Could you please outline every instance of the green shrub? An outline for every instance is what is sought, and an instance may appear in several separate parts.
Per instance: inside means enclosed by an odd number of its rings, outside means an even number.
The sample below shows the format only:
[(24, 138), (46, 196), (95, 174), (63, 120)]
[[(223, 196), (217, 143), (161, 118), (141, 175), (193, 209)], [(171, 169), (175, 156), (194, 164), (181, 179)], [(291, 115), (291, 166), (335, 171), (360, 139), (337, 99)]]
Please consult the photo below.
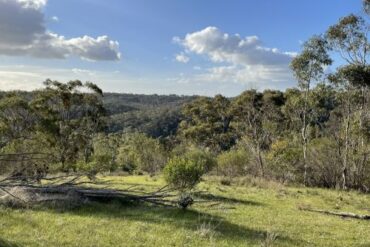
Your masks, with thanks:
[(308, 182), (313, 185), (317, 185), (322, 187), (334, 188), (341, 185), (342, 179), (342, 173), (341, 156), (339, 155), (337, 143), (334, 139), (326, 138), (316, 138), (311, 141), (308, 146), (308, 150), (307, 155), (309, 161), (310, 159), (308, 178)]
[(86, 163), (82, 161), (77, 162), (75, 166), (76, 166), (77, 170), (89, 173), (90, 174), (96, 174), (100, 172), (104, 172), (113, 171), (116, 169), (115, 164), (116, 163), (112, 163), (111, 158), (109, 155), (94, 155), (92, 161)]
[(269, 172), (271, 176), (278, 180), (282, 182), (292, 182), (296, 180), (296, 175), (300, 165), (302, 157), (302, 152), (301, 145), (294, 141), (286, 139), (281, 139), (283, 140), (278, 140), (272, 143), (271, 147), (266, 157)]
[(204, 173), (206, 173), (212, 170), (217, 164), (217, 162), (211, 153), (200, 149), (192, 149), (187, 152), (184, 155), (186, 158), (193, 161), (200, 166), (201, 166), (204, 171)]
[(163, 171), (166, 182), (171, 186), (177, 189), (182, 190), (191, 189), (197, 185), (200, 182), (201, 178), (205, 171), (201, 164), (197, 163), (193, 160), (189, 159), (189, 158), (177, 156), (169, 160)]
[(118, 154), (116, 160), (117, 164), (125, 171), (132, 173), (137, 172), (145, 172), (153, 175), (160, 171), (165, 163), (166, 160), (166, 156), (162, 146), (158, 140), (146, 136), (146, 135), (138, 133), (128, 134), (123, 137), (123, 141), (118, 150)]
[(137, 170), (140, 161), (137, 152), (131, 147), (127, 145), (121, 145), (118, 150), (118, 154), (116, 160), (116, 162), (122, 170), (131, 174), (133, 174), (135, 170)]
[(244, 175), (250, 159), (248, 153), (242, 150), (231, 150), (220, 154), (217, 158), (218, 168), (218, 170), (222, 175), (227, 176), (230, 178), (237, 176), (241, 176)]

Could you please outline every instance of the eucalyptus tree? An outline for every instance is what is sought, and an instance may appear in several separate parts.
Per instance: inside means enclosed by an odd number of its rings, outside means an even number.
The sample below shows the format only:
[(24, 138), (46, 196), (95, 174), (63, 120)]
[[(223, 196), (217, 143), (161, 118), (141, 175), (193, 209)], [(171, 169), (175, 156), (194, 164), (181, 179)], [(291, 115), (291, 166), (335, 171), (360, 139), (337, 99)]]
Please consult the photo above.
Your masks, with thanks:
[(49, 144), (57, 149), (56, 160), (61, 163), (63, 170), (67, 171), (70, 167), (67, 166), (75, 163), (80, 153), (82, 153), (86, 163), (92, 154), (92, 141), (94, 133), (100, 131), (103, 125), (102, 118), (105, 113), (102, 100), (103, 93), (99, 87), (92, 83), (88, 82), (84, 84), (78, 80), (65, 83), (49, 80), (44, 81), (45, 89), (38, 91), (31, 103), (31, 107), (37, 114), (40, 119), (38, 126), (38, 130), (48, 135)]
[(270, 133), (264, 125), (264, 121), (266, 116), (264, 109), (263, 94), (254, 90), (249, 90), (244, 92), (234, 99), (232, 107), (233, 114), (235, 115), (235, 119), (239, 136), (243, 136), (242, 140), (244, 144), (248, 145), (255, 155), (256, 159), (259, 169), (259, 174), (264, 177), (265, 171), (265, 167), (264, 160), (262, 154), (263, 149), (269, 137)]
[(13, 177), (38, 176), (44, 174), (48, 167), (46, 161), (51, 159), (50, 150), (46, 149), (47, 145), (43, 142), (44, 136), (35, 129), (39, 119), (37, 115), (29, 105), (29, 101), (20, 92), (10, 92), (0, 99), (0, 175), (7, 173)]
[(209, 148), (214, 152), (218, 152), (229, 149), (235, 143), (235, 137), (234, 130), (231, 124), (233, 117), (232, 113), (230, 111), (230, 100), (223, 96), (217, 94), (214, 98), (200, 97), (192, 102), (185, 105), (182, 112), (185, 119), (180, 124), (180, 135), (186, 139), (202, 147)]
[(15, 93), (11, 93), (3, 97), (0, 101), (0, 149), (10, 143), (11, 141), (25, 139), (30, 137), (29, 134), (34, 126), (35, 121), (35, 117), (30, 108), (27, 101)]
[(304, 175), (303, 174), (305, 186), (307, 182), (307, 165), (308, 167), (307, 156), (308, 134), (307, 130), (309, 122), (308, 119), (309, 116), (308, 107), (309, 102), (308, 101), (311, 88), (311, 85), (316, 82), (319, 82), (322, 77), (324, 73), (324, 67), (330, 65), (332, 62), (327, 52), (327, 42), (322, 38), (318, 36), (314, 36), (303, 45), (303, 51), (297, 56), (293, 59), (290, 66), (295, 76), (298, 81), (299, 86), (303, 92), (303, 106), (301, 110), (301, 118), (302, 126), (301, 130), (302, 142), (303, 159)]
[[(337, 68), (336, 72), (328, 77), (342, 92), (343, 106), (344, 138), (344, 144), (342, 176), (342, 188), (346, 188), (348, 185), (350, 150), (353, 139), (351, 129), (353, 129), (354, 121), (358, 114), (359, 129), (366, 129), (365, 123), (369, 117), (367, 113), (369, 111), (368, 104), (370, 80), (370, 66), (368, 62), (370, 46), (368, 38), (369, 25), (363, 17), (351, 14), (345, 17), (341, 18), (337, 24), (330, 26), (326, 32), (325, 37), (329, 45), (330, 49), (340, 55), (345, 64)], [(363, 153), (361, 161), (364, 165), (367, 161), (368, 152), (366, 150), (366, 144), (365, 135), (366, 131), (359, 135), (359, 141)], [(369, 8), (369, 2), (364, 0), (364, 10), (368, 13)]]

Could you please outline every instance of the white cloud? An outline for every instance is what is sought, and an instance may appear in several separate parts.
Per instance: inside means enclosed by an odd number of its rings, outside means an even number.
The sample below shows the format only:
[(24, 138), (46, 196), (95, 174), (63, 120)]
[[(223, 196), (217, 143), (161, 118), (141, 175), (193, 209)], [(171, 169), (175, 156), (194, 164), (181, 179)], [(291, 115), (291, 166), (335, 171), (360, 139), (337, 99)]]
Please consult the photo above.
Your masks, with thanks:
[(79, 75), (85, 75), (92, 76), (96, 75), (96, 72), (94, 71), (84, 69), (74, 68), (73, 67), (72, 71), (74, 74)]
[(266, 88), (277, 89), (284, 89), (288, 83), (293, 81), (292, 75), (288, 70), (278, 66), (271, 67), (267, 67), (262, 65), (248, 66), (239, 66), (231, 65), (229, 66), (220, 66), (209, 68), (205, 73), (197, 74), (193, 79), (200, 81), (210, 82), (214, 81), (228, 83), (236, 83), (244, 85), (249, 88), (262, 89)]
[(42, 58), (56, 58), (63, 59), (73, 55), (83, 59), (96, 61), (101, 60), (118, 60), (122, 57), (119, 51), (119, 42), (110, 40), (107, 36), (101, 36), (94, 38), (86, 35), (81, 37), (67, 39), (65, 37), (47, 30), (45, 26), (45, 16), (43, 12), (43, 8), (47, 2), (46, 0), (0, 0), (0, 55), (21, 56), (25, 55)]
[(51, 19), (52, 20), (56, 22), (59, 22), (59, 18), (56, 16), (52, 16)]
[(256, 36), (250, 36), (243, 38), (238, 34), (232, 35), (224, 33), (215, 27), (208, 27), (204, 29), (193, 33), (187, 34), (184, 38), (174, 37), (173, 42), (181, 45), (187, 53), (192, 53), (204, 56), (214, 63), (223, 65), (210, 68), (204, 73), (195, 75), (192, 79), (203, 81), (234, 82), (249, 86), (253, 84), (267, 85), (271, 87), (276, 87), (278, 83), (288, 83), (292, 81), (291, 73), (288, 66), (291, 60), (297, 54), (293, 52), (283, 52), (276, 48), (271, 48), (263, 46), (262, 41)]
[(242, 39), (239, 34), (231, 35), (221, 32), (217, 27), (208, 27), (200, 31), (192, 33), (186, 35), (184, 39), (175, 38), (174, 40), (178, 43), (182, 44), (188, 51), (207, 56), (214, 62), (226, 62), (234, 64), (255, 65), (270, 65), (285, 64), (289, 63), (292, 57), (292, 54), (288, 52), (281, 52), (276, 48), (272, 48), (264, 47), (260, 39), (256, 36), (249, 36)]
[(190, 60), (191, 59), (187, 56), (186, 56), (184, 52), (180, 52), (182, 53), (176, 55), (175, 57), (176, 61), (183, 63), (188, 63)]
[[(47, 2), (47, 0), (19, 0), (17, 1), (23, 4), (27, 7), (30, 8), (39, 9), (45, 6)], [(18, 0), (14, 0), (16, 1)]]

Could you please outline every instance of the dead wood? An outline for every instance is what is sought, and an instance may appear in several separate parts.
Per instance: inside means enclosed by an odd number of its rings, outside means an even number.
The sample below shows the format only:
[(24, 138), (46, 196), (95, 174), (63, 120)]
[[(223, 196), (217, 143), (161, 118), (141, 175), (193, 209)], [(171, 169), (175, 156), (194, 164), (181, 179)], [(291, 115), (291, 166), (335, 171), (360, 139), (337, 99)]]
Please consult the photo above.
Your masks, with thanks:
[[(8, 196), (8, 200), (10, 199), (29, 204), (34, 204), (52, 201), (64, 201), (77, 200), (81, 202), (92, 201), (102, 201), (116, 200), (147, 203), (164, 206), (176, 206), (178, 203), (176, 191), (166, 186), (152, 192), (145, 192), (133, 189), (133, 186), (126, 189), (109, 189), (109, 183), (96, 181), (85, 181), (81, 180), (84, 175), (77, 175), (73, 176), (67, 175), (62, 176), (43, 178), (45, 184), (36, 183), (32, 177), (13, 178), (9, 178), (0, 179), (0, 189), (3, 193), (2, 197), (0, 193), (0, 199)], [(105, 184), (104, 188), (100, 187)]]
[(300, 208), (300, 210), (314, 212), (321, 213), (323, 214), (337, 216), (345, 218), (351, 218), (365, 220), (370, 220), (370, 215), (363, 215), (347, 212), (338, 212), (325, 210), (308, 208)]

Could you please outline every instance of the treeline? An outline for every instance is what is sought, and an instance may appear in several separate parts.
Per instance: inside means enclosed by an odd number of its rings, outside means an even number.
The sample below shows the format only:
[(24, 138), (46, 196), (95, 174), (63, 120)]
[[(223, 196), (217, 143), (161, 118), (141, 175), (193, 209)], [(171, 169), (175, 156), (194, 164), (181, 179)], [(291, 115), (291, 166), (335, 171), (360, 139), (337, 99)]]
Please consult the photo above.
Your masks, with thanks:
[[(259, 91), (249, 90), (232, 99), (222, 96), (193, 98), (172, 96), (147, 96), (141, 99), (133, 95), (129, 97), (130, 104), (119, 104), (121, 95), (113, 93), (105, 103), (102, 91), (92, 83), (83, 84), (79, 81), (72, 81), (65, 84), (49, 80), (45, 82), (46, 88), (29, 94), (13, 92), (2, 94), (0, 101), (0, 174), (9, 174), (16, 178), (29, 177), (35, 179), (51, 172), (84, 171), (92, 176), (100, 172), (123, 171), (129, 173), (142, 173), (157, 174), (163, 171), (167, 181), (180, 187), (192, 187), (204, 173), (223, 175), (225, 184), (231, 182), (235, 177), (256, 176), (288, 183), (299, 183), (304, 185), (370, 191), (370, 66), (368, 62), (370, 47), (367, 34), (369, 25), (362, 16), (350, 15), (341, 19), (323, 34), (315, 36), (305, 43), (301, 52), (292, 60), (291, 67), (299, 86), (282, 92), (271, 90)], [(326, 69), (332, 64), (335, 57), (341, 57), (342, 65), (329, 73)], [(141, 106), (146, 105), (137, 115), (129, 115)], [(369, 1), (364, 1), (365, 11), (369, 9)]]
[[(130, 132), (139, 132), (144, 133), (154, 138), (166, 139), (169, 136), (175, 134), (181, 119), (181, 108), (183, 104), (191, 101), (197, 97), (195, 96), (159, 95), (125, 94), (121, 93), (104, 93), (102, 99), (102, 104), (106, 110), (106, 114), (104, 132), (112, 133), (121, 132), (129, 133)], [(32, 101), (33, 98), (37, 96), (36, 92), (17, 91), (12, 94), (17, 94), (27, 101)], [(0, 99), (9, 93), (0, 91)]]

